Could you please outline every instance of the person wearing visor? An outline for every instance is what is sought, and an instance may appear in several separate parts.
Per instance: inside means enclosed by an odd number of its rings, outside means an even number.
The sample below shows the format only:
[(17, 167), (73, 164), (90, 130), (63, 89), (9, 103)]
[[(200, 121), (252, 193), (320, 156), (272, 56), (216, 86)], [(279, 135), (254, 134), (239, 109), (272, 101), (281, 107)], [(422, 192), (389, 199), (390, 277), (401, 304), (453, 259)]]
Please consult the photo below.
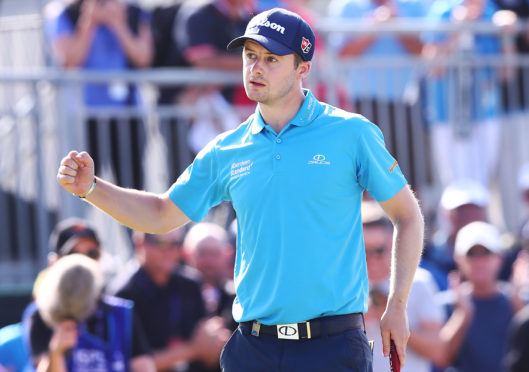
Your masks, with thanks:
[(379, 202), (395, 226), (391, 283), (386, 310), (381, 321), (384, 355), (389, 356), (391, 339), (403, 364), (409, 332), (406, 314), (406, 303), (422, 249), (424, 223), (418, 203), (395, 159), (387, 152), (381, 131), (362, 116), (344, 111), (319, 101), (302, 83), (309, 74), (316, 40), (310, 25), (296, 14), (278, 7), (258, 14), (249, 22), (244, 35), (230, 42), (229, 49), (242, 47), (243, 79), (246, 95), (257, 104), (255, 112), (236, 129), (219, 135), (200, 151), (194, 161), (164, 194), (121, 188), (95, 176), (92, 158), (85, 152), (72, 151), (61, 160), (57, 175), (58, 182), (69, 192), (83, 198), (131, 228), (152, 233), (168, 232), (190, 221), (201, 221), (212, 207), (224, 201), (231, 201), (237, 216), (237, 242), (234, 278), (236, 294), (231, 313), (239, 326), (221, 353), (221, 369), (226, 372), (249, 371), (329, 372), (372, 370), (372, 355), (363, 329), (363, 314), (367, 311), (368, 283), (360, 213), (361, 198), (365, 190)]

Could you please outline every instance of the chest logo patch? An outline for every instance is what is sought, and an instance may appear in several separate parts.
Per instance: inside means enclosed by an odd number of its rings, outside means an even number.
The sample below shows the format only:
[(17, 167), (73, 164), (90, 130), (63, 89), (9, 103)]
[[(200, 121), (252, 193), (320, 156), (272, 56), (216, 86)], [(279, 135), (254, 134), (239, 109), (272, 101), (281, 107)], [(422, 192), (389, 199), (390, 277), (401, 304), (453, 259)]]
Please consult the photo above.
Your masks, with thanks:
[(230, 180), (231, 180), (245, 176), (250, 174), (251, 168), (253, 166), (253, 162), (250, 160), (244, 160), (246, 161), (235, 162), (237, 163), (232, 163), (231, 168), (230, 176), (231, 176)]
[(321, 154), (317, 154), (313, 156), (312, 160), (308, 161), (308, 164), (314, 164), (325, 165), (329, 165), (332, 164), (328, 161), (326, 161), (326, 156)]

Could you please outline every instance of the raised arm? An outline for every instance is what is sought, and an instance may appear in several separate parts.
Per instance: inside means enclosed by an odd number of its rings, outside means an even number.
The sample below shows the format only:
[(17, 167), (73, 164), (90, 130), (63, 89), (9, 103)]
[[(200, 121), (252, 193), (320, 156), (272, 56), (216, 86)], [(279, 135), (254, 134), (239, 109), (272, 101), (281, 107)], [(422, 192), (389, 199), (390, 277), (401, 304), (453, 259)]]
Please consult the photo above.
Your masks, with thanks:
[(408, 186), (406, 186), (390, 199), (380, 203), (387, 214), (393, 222), (395, 228), (393, 253), (391, 267), (390, 290), (386, 309), (381, 320), (381, 330), (384, 356), (388, 356), (390, 351), (390, 340), (394, 341), (401, 363), (404, 364), (406, 346), (410, 334), (406, 312), (406, 307), (411, 286), (420, 258), (423, 246), (424, 220), (417, 200)]
[(67, 156), (62, 159), (57, 176), (58, 181), (68, 192), (82, 197), (86, 196), (86, 200), (123, 224), (135, 230), (153, 233), (164, 233), (174, 229), (188, 222), (189, 218), (174, 204), (167, 193), (161, 195), (143, 191), (123, 188), (95, 177), (93, 160), (88, 153), (84, 152), (71, 151)]

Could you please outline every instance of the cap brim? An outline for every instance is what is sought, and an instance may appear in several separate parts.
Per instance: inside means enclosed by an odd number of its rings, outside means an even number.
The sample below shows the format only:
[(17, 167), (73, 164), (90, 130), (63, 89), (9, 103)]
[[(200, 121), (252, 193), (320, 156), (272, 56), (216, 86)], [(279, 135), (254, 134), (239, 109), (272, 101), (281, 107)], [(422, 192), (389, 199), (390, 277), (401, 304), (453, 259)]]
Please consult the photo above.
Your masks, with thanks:
[(285, 55), (295, 53), (295, 52), (283, 44), (274, 40), (261, 35), (245, 35), (234, 39), (227, 45), (227, 49), (232, 50), (244, 46), (244, 42), (249, 39), (257, 42), (269, 51), (274, 54), (279, 55)]
[(92, 240), (98, 245), (100, 244), (99, 240), (92, 233), (88, 231), (84, 231), (84, 232), (77, 233), (72, 236), (65, 242), (63, 244), (56, 253), (63, 255), (69, 254), (77, 243), (79, 239), (84, 238), (90, 239)]

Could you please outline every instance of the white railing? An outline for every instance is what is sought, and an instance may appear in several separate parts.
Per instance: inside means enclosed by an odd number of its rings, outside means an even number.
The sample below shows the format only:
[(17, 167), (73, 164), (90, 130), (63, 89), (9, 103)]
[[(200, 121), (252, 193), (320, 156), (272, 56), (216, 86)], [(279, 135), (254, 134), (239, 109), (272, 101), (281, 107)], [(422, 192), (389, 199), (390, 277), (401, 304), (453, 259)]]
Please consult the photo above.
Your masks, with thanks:
[[(172, 168), (180, 169), (192, 159), (185, 142), (190, 121), (196, 116), (197, 107), (192, 105), (157, 106), (155, 95), (157, 86), (178, 85), (208, 86), (213, 85), (233, 85), (241, 82), (241, 74), (190, 69), (163, 69), (121, 72), (65, 71), (61, 69), (45, 67), (47, 49), (37, 41), (41, 34), (42, 21), (37, 17), (23, 27), (21, 22), (0, 22), (0, 43), (21, 43), (33, 46), (35, 59), (17, 63), (30, 55), (27, 50), (17, 49), (16, 56), (0, 56), (0, 291), (18, 286), (29, 287), (37, 271), (45, 265), (49, 231), (57, 220), (72, 215), (87, 216), (95, 220), (101, 231), (107, 249), (122, 260), (130, 253), (127, 236), (119, 226), (59, 188), (55, 180), (56, 167), (60, 158), (72, 148), (87, 148), (83, 124), (89, 116), (104, 124), (112, 117), (120, 118), (123, 123), (129, 118), (140, 118), (146, 144), (144, 153), (143, 172), (145, 188), (155, 191), (163, 191), (174, 179), (167, 176)], [(312, 77), (307, 83), (310, 88), (326, 87), (326, 100), (335, 105), (342, 103), (336, 87), (368, 68), (395, 71), (390, 79), (399, 79), (399, 69), (408, 68), (414, 72), (416, 81), (415, 100), (422, 102), (420, 84), (428, 83), (429, 73), (433, 67), (451, 68), (455, 74), (468, 68), (495, 67), (525, 67), (529, 72), (529, 57), (519, 55), (465, 58), (456, 55), (429, 61), (416, 56), (387, 59), (361, 58), (340, 60), (332, 50), (325, 48), (314, 63)], [(415, 184), (426, 208), (434, 208), (439, 192), (439, 180), (432, 162), (428, 141), (429, 131), (421, 111), (415, 110), (411, 120), (399, 113), (395, 114), (399, 124), (410, 120), (411, 125), (399, 125), (405, 130), (392, 132), (383, 119), (378, 122), (405, 172), (413, 175)], [(518, 116), (502, 115), (503, 141), (509, 144), (501, 154), (500, 164), (505, 165), (498, 171), (499, 203), (503, 208), (503, 216), (499, 217), (507, 228), (515, 227), (521, 216), (513, 180), (518, 164), (529, 160), (529, 148), (525, 140), (529, 135), (529, 117), (524, 111)], [(375, 28), (363, 22), (354, 23), (323, 19), (316, 26), (325, 39), (333, 33), (376, 33), (469, 32), (501, 35), (504, 41), (513, 36), (490, 24), (426, 24), (422, 22), (390, 23)], [(91, 108), (83, 106), (82, 85), (95, 82), (136, 84), (144, 94), (144, 105), (132, 108)], [(167, 143), (160, 135), (172, 124), (168, 123), (171, 118), (175, 120), (179, 143)], [(121, 179), (130, 180), (135, 164), (121, 164)], [(100, 133), (99, 137), (106, 153), (112, 153), (108, 136)], [(118, 125), (119, 138), (129, 138), (131, 134), (126, 125)], [(128, 140), (119, 142), (119, 151), (124, 154), (131, 150)], [(178, 162), (168, 157), (173, 153), (178, 153)], [(378, 116), (384, 118), (389, 114), (382, 109)], [(529, 89), (529, 75), (523, 81)], [(20, 37), (33, 40), (27, 44)], [(496, 80), (498, 90), (502, 81)]]

